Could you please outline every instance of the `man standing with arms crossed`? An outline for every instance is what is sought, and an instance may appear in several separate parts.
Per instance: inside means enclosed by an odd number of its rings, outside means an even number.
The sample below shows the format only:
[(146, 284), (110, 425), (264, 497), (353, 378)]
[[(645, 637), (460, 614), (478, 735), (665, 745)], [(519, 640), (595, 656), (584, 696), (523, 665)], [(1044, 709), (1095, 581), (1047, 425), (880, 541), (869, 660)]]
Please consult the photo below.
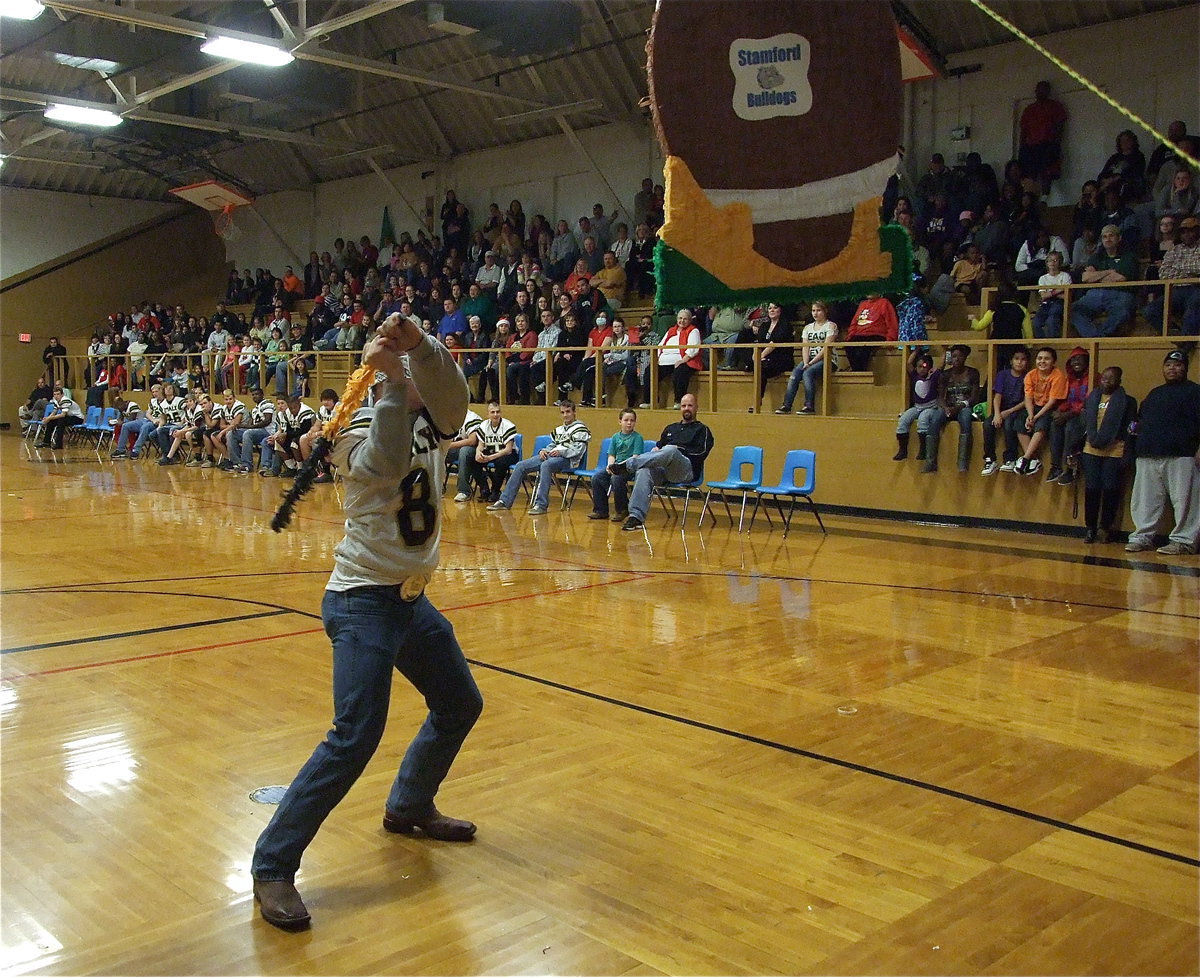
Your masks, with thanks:
[(467, 412), (468, 394), (465, 379), (447, 350), (398, 314), (390, 316), (364, 348), (363, 363), (386, 373), (389, 380), (375, 386), (376, 406), (360, 409), (335, 442), (331, 457), (345, 482), (346, 535), (335, 551), (335, 566), (323, 599), (322, 617), (333, 647), (334, 726), (295, 778), (256, 846), (252, 863), (255, 896), (265, 921), (286, 930), (306, 929), (311, 919), (293, 883), (303, 854), (322, 823), (357, 780), (378, 746), (386, 724), (393, 668), (401, 672), (426, 699), (430, 712), (406, 753), (385, 805), (382, 825), (388, 832), (410, 834), (417, 830), (436, 840), (466, 842), (475, 835), (475, 824), (442, 815), (434, 805), (434, 796), (482, 709), (482, 699), (450, 624), (423, 593), (437, 564), (441, 525), (439, 495), (444, 476), (445, 447)]

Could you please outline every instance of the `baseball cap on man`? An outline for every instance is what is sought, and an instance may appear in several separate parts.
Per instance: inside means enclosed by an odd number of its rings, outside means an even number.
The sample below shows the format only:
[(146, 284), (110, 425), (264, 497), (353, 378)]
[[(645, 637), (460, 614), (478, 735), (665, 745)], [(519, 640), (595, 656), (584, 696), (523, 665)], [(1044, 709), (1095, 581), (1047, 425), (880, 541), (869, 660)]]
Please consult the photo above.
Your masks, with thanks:
[(1168, 362), (1180, 362), (1187, 366), (1187, 355), (1181, 350), (1175, 349), (1166, 354), (1164, 358), (1164, 364)]

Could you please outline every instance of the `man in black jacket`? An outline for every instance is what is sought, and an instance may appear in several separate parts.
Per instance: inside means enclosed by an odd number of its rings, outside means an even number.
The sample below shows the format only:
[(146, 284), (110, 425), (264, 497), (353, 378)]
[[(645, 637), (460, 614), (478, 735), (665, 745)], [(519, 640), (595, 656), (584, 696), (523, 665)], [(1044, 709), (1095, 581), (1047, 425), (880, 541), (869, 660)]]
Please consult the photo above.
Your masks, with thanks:
[(1137, 431), (1137, 463), (1131, 503), (1131, 516), (1135, 527), (1125, 548), (1127, 552), (1141, 552), (1151, 549), (1154, 532), (1169, 502), (1176, 520), (1167, 544), (1157, 549), (1160, 554), (1173, 556), (1194, 554), (1200, 531), (1200, 385), (1187, 379), (1187, 356), (1177, 348), (1166, 355), (1162, 369), (1165, 383), (1151, 390), (1142, 402)]
[(609, 474), (623, 475), (632, 480), (633, 486), (629, 506), (629, 515), (622, 527), (624, 531), (642, 530), (655, 485), (694, 483), (702, 478), (704, 462), (715, 443), (711, 430), (696, 418), (697, 403), (694, 394), (686, 393), (680, 400), (680, 421), (667, 425), (660, 436), (655, 449), (608, 467)]

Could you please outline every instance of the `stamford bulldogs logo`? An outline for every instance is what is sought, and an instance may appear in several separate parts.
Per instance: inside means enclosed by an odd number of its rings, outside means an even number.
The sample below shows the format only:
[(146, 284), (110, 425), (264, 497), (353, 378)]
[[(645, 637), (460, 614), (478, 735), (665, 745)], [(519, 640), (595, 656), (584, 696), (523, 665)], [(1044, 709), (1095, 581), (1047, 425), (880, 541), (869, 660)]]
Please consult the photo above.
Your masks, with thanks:
[(800, 116), (811, 110), (813, 98), (808, 76), (811, 61), (809, 40), (792, 32), (761, 39), (737, 38), (730, 46), (729, 59), (735, 82), (732, 107), (738, 117), (752, 122), (783, 116)]

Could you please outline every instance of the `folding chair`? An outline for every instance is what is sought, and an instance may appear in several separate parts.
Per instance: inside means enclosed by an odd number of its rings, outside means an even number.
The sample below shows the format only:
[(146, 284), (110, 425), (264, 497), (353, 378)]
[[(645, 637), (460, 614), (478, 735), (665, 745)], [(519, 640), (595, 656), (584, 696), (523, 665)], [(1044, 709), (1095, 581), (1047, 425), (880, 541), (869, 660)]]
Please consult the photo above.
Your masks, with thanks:
[(563, 496), (561, 509), (566, 509), (572, 504), (581, 479), (586, 477), (589, 481), (606, 467), (611, 445), (611, 437), (606, 437), (601, 441), (599, 453), (595, 466), (587, 467), (588, 456), (586, 452), (579, 466), (562, 472), (560, 476), (563, 480), (560, 486)]
[(45, 419), (47, 417), (54, 412), (55, 408), (54, 402), (52, 401), (47, 404), (41, 419), (31, 421), (25, 430), (24, 435), (25, 440), (32, 440), (36, 441), (41, 434)]
[[(761, 486), (756, 489), (758, 496), (751, 518), (750, 528), (752, 529), (756, 514), (764, 496), (773, 496), (784, 523), (784, 538), (789, 531), (796, 498), (802, 498), (807, 501), (823, 534), (827, 534), (819, 513), (811, 497), (815, 487), (815, 452), (804, 449), (795, 449), (787, 452), (779, 485)], [(806, 478), (803, 484), (797, 484), (795, 479), (796, 469), (805, 469)], [(790, 503), (786, 518), (783, 513), (781, 497), (788, 496)], [(763, 507), (770, 524), (769, 508)]]
[[(682, 520), (686, 524), (686, 517), (692, 494), (699, 495), (699, 491), (704, 481), (704, 473), (702, 469), (698, 477), (688, 482), (672, 483), (664, 483), (654, 487), (654, 495), (658, 497), (668, 518), (678, 515), (678, 510), (675, 504), (675, 497), (672, 492), (683, 492), (684, 501)], [(671, 507), (668, 511), (668, 502)]]
[(120, 411), (116, 408), (109, 408), (103, 409), (100, 419), (100, 425), (96, 440), (96, 453), (99, 458), (104, 438), (108, 437), (110, 444), (114, 444), (115, 423), (120, 417)]
[(66, 430), (66, 436), (77, 438), (93, 438), (98, 442), (101, 429), (102, 409), (98, 406), (88, 406), (86, 412), (85, 419), (83, 425), (74, 425)]
[[(552, 439), (550, 435), (536, 435), (530, 458), (537, 457), (542, 450), (550, 447), (552, 443)], [(532, 502), (532, 492), (529, 483), (532, 478), (536, 486), (537, 472), (526, 473), (521, 484), (524, 490), (528, 501)]]
[(702, 526), (706, 512), (711, 516), (715, 525), (715, 516), (710, 509), (710, 501), (714, 490), (720, 491), (722, 499), (732, 526), (732, 515), (725, 492), (739, 492), (741, 496), (741, 507), (738, 526), (739, 534), (742, 530), (748, 495), (761, 486), (764, 451), (761, 447), (744, 445), (734, 447), (731, 459), (728, 477), (724, 480), (707, 482), (707, 490), (697, 526)]

